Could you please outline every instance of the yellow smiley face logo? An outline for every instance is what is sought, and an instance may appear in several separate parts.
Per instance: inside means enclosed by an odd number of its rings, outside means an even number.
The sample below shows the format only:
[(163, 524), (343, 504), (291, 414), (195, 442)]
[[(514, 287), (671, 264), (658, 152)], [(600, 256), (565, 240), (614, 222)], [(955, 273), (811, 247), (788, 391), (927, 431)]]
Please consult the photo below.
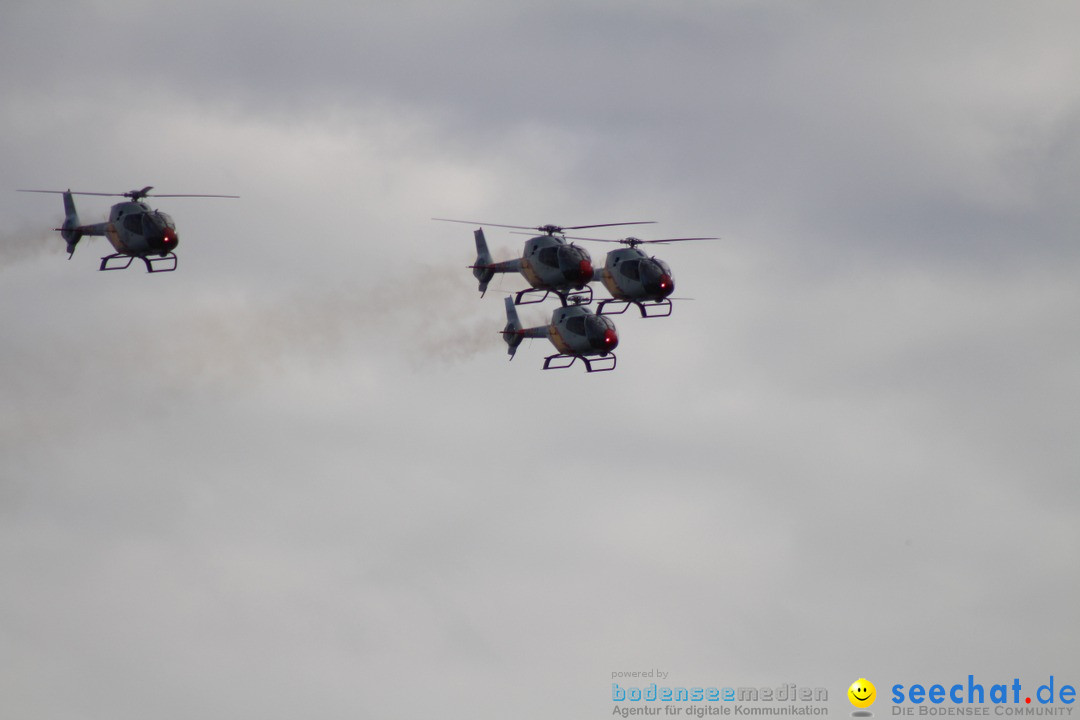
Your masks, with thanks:
[(849, 687), (848, 692), (848, 696), (851, 703), (858, 708), (866, 708), (873, 704), (876, 698), (876, 688), (872, 683), (864, 678), (860, 678)]

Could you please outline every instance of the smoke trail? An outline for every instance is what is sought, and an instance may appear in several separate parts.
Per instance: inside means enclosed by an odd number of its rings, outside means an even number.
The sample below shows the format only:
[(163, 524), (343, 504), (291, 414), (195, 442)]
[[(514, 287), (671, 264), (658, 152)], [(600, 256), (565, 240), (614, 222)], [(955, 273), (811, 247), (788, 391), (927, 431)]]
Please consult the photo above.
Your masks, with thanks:
[[(46, 255), (64, 255), (65, 244), (58, 233), (42, 229), (39, 225), (11, 230), (7, 229), (0, 230), (0, 269)], [(63, 221), (61, 217), (53, 227), (59, 227)]]
[[(138, 308), (121, 323), (108, 323), (50, 338), (44, 343), (12, 348), (21, 357), (8, 359), (42, 381), (78, 395), (80, 388), (108, 379), (115, 392), (151, 396), (159, 392), (187, 392), (201, 388), (246, 387), (272, 381), (280, 375), (296, 372), (318, 375), (343, 368), (366, 369), (374, 379), (401, 369), (421, 370), (458, 365), (487, 354), (502, 358), (506, 352), (499, 333), (506, 323), (502, 294), (493, 288), (481, 299), (471, 274), (458, 264), (418, 267), (406, 277), (391, 277), (374, 286), (351, 282), (332, 287), (312, 287), (294, 290), (220, 288), (191, 295), (166, 316), (146, 314)], [(534, 325), (546, 323), (545, 308), (523, 312), (521, 320)], [(506, 284), (520, 290), (521, 277), (506, 277)], [(58, 358), (79, 358), (71, 364)], [(13, 399), (21, 394), (12, 386)]]
[(465, 362), (481, 353), (502, 351), (499, 332), (506, 322), (500, 294), (490, 294), (481, 300), (471, 276), (455, 267), (422, 267), (406, 280), (394, 280), (373, 289), (357, 284), (271, 296), (235, 293), (225, 296), (205, 296), (186, 308), (183, 320), (156, 336), (128, 337), (126, 353), (131, 351), (130, 343), (140, 343), (148, 364), (169, 368), (170, 373), (189, 379), (236, 382), (268, 376), (298, 364), (312, 368), (346, 359), (350, 353), (358, 353), (362, 362), (405, 364), (418, 368)]

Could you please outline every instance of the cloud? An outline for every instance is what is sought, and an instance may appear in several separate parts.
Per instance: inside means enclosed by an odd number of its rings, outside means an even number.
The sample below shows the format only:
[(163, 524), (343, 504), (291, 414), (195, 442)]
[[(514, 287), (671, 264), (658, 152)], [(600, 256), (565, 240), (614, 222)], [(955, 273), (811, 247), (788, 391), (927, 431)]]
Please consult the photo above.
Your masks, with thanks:
[[(553, 707), (609, 713), (602, 694), (612, 669), (665, 664), (683, 681), (849, 685), (852, 657), (892, 674), (1026, 673), (1067, 666), (1074, 654), (1060, 628), (1078, 579), (1067, 570), (1075, 533), (1075, 373), (1076, 175), (1075, 10), (1048, 4), (1014, 10), (962, 3), (918, 11), (866, 6), (808, 10), (776, 3), (583, 3), (257, 6), (244, 2), (171, 8), (111, 1), (68, 8), (16, 2), (0, 28), (0, 142), (10, 186), (118, 191), (151, 183), (162, 192), (236, 192), (240, 201), (160, 201), (180, 225), (180, 269), (173, 274), (99, 273), (93, 244), (63, 262), (51, 203), (0, 193), (0, 318), (5, 381), (0, 387), (0, 564), (11, 587), (4, 604), (15, 710), (128, 717), (230, 714), (455, 714), (551, 717)], [(601, 376), (539, 370), (542, 342), (506, 361), (500, 291), (519, 290), (520, 279), (502, 278), (482, 300), (466, 267), (473, 259), (472, 229), (429, 219), (456, 217), (522, 225), (658, 219), (657, 236), (722, 235), (723, 242), (664, 247), (685, 300), (663, 321), (620, 316), (619, 370)], [(498, 231), (488, 241), (515, 257), (522, 239)], [(107, 212), (108, 202), (89, 198), (78, 207), (88, 221)], [(551, 305), (522, 312), (525, 323), (543, 323)], [(66, 37), (101, 37), (93, 52)]]

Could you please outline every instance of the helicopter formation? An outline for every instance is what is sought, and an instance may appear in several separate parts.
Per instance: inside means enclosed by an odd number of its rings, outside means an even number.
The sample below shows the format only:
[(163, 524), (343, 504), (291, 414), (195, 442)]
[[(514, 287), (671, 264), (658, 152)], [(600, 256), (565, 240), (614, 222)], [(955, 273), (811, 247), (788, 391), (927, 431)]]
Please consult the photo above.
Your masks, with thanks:
[[(522, 257), (496, 263), (488, 247), (483, 227), (474, 230), (477, 258), (470, 268), (479, 283), (478, 289), (483, 297), (496, 273), (519, 273), (530, 286), (505, 299), (506, 325), (501, 332), (511, 360), (525, 338), (547, 338), (558, 352), (545, 358), (543, 369), (564, 369), (581, 359), (588, 373), (614, 370), (618, 361), (613, 351), (619, 342), (616, 324), (607, 316), (623, 314), (632, 305), (637, 307), (642, 318), (670, 317), (675, 286), (671, 268), (667, 263), (642, 251), (641, 245), (718, 239), (714, 237), (690, 237), (647, 240), (631, 237), (616, 240), (567, 236), (564, 231), (655, 223), (651, 221), (627, 222), (572, 226), (544, 225), (535, 227), (435, 218), (435, 220), (539, 232), (524, 243)], [(515, 306), (542, 302), (554, 293), (562, 305), (554, 310), (549, 325), (523, 328)], [(585, 248), (574, 244), (572, 240), (618, 243), (627, 246), (607, 252), (604, 266), (599, 273), (593, 268), (591, 256)], [(591, 284), (598, 279), (612, 296), (598, 301), (595, 313), (587, 307), (595, 299)]]
[[(127, 269), (136, 257), (144, 262), (149, 273), (175, 271), (177, 266), (177, 258), (174, 251), (179, 242), (176, 226), (171, 216), (146, 204), (143, 200), (149, 197), (186, 198), (239, 198), (233, 195), (179, 194), (150, 194), (151, 185), (141, 189), (120, 193), (83, 192), (44, 190), (18, 190), (24, 192), (59, 194), (63, 196), (65, 219), (61, 227), (56, 229), (67, 243), (68, 258), (72, 256), (79, 241), (85, 236), (105, 236), (116, 252), (101, 258), (99, 271)], [(113, 204), (106, 222), (85, 225), (81, 223), (74, 202), (73, 195), (86, 195), (127, 198), (129, 200)]]
[[(620, 344), (617, 330), (609, 315), (623, 315), (632, 304), (637, 307), (642, 318), (670, 317), (675, 285), (670, 265), (640, 249), (645, 245), (718, 239), (714, 237), (687, 237), (644, 240), (634, 237), (616, 239), (570, 236), (565, 232), (655, 223), (642, 221), (569, 226), (545, 225), (533, 227), (436, 218), (441, 221), (507, 228), (529, 236), (518, 259), (494, 262), (482, 226), (473, 231), (477, 256), (470, 266), (482, 298), (496, 274), (520, 274), (530, 286), (505, 299), (506, 324), (501, 332), (511, 360), (525, 338), (547, 338), (557, 352), (544, 358), (543, 369), (566, 369), (580, 359), (589, 373), (615, 370), (617, 360), (613, 350)], [(144, 203), (145, 198), (239, 198), (235, 195), (189, 194), (151, 194), (152, 185), (122, 193), (28, 190), (19, 192), (62, 194), (65, 218), (58, 231), (67, 244), (69, 260), (83, 236), (105, 236), (116, 251), (101, 258), (99, 271), (127, 269), (136, 258), (143, 260), (148, 273), (176, 271), (177, 265), (175, 250), (179, 243), (176, 225), (171, 216)], [(75, 206), (74, 194), (126, 198), (112, 205), (107, 222), (82, 224)], [(516, 306), (540, 303), (553, 294), (561, 301), (547, 325), (525, 328), (518, 317)], [(613, 243), (626, 246), (609, 251), (599, 272), (594, 267), (589, 252), (572, 240)], [(595, 312), (588, 307), (595, 300), (591, 283), (599, 280), (611, 297), (598, 301)]]

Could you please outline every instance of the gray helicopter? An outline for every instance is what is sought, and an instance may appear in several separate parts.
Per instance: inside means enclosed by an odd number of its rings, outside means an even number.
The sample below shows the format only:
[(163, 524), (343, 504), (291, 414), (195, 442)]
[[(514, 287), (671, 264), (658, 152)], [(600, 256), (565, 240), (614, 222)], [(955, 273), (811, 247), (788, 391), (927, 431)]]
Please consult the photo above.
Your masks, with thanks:
[(650, 224), (654, 221), (613, 223), (562, 227), (550, 224), (537, 227), (506, 225), (440, 218), (435, 220), (541, 232), (525, 242), (522, 258), (495, 263), (488, 248), (482, 227), (475, 229), (474, 235), (477, 252), (476, 261), (470, 267), (479, 283), (481, 297), (486, 291), (489, 283), (496, 273), (520, 273), (532, 287), (514, 294), (515, 304), (529, 304), (541, 302), (551, 293), (556, 294), (564, 307), (571, 301), (591, 302), (592, 290), (589, 284), (594, 278), (594, 271), (590, 255), (585, 248), (566, 242), (563, 231), (626, 225)]
[(604, 267), (598, 277), (613, 297), (599, 301), (596, 312), (599, 315), (623, 314), (631, 304), (637, 306), (643, 318), (662, 317), (670, 316), (672, 311), (671, 295), (674, 291), (675, 285), (670, 266), (661, 259), (649, 256), (638, 247), (641, 245), (719, 239), (714, 237), (697, 237), (644, 240), (633, 237), (616, 240), (593, 238), (573, 237), (578, 240), (621, 243), (629, 247), (616, 249), (607, 253)]
[(513, 298), (507, 296), (505, 300), (507, 323), (501, 332), (508, 347), (508, 353), (512, 361), (518, 347), (525, 338), (547, 338), (559, 352), (545, 358), (543, 369), (563, 369), (569, 367), (577, 360), (582, 360), (588, 373), (615, 370), (617, 359), (613, 352), (618, 344), (618, 337), (614, 323), (608, 318), (593, 314), (588, 308), (577, 302), (554, 309), (550, 325), (524, 329), (518, 317)]
[[(151, 185), (141, 189), (122, 193), (81, 192), (41, 190), (19, 190), (23, 192), (62, 194), (66, 218), (63, 225), (57, 229), (66, 242), (70, 259), (79, 241), (86, 236), (106, 236), (116, 252), (102, 258), (99, 271), (127, 269), (135, 257), (143, 260), (149, 273), (175, 271), (178, 261), (174, 252), (179, 242), (175, 223), (168, 214), (151, 208), (141, 200), (148, 197), (163, 197), (238, 198), (234, 195), (176, 194), (150, 195)], [(114, 203), (107, 222), (85, 225), (81, 224), (74, 204), (73, 195), (113, 196), (129, 198), (127, 202)]]

